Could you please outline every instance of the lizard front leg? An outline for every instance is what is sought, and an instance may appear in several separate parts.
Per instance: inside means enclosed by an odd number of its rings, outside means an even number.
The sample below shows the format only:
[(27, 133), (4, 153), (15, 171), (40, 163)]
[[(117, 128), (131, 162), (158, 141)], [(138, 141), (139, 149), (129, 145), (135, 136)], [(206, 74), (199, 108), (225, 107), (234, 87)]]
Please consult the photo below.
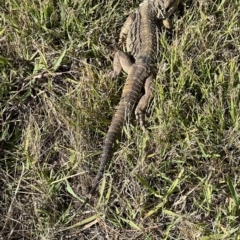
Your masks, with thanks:
[(145, 83), (144, 88), (145, 93), (144, 94), (141, 98), (137, 105), (136, 109), (135, 110), (135, 115), (137, 120), (142, 128), (144, 128), (144, 124), (145, 116), (146, 109), (149, 104), (150, 100), (152, 99), (153, 91), (153, 75), (151, 75), (146, 79)]

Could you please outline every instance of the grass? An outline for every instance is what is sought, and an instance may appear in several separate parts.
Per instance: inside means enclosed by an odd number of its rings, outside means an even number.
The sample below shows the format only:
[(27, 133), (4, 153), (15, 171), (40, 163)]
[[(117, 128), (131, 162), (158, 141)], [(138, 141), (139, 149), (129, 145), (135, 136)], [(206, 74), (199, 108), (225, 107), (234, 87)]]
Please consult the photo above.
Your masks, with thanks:
[(184, 3), (182, 16), (175, 16), (175, 28), (170, 37), (163, 31), (160, 37), (161, 49), (153, 99), (148, 109), (147, 131), (143, 132), (134, 121), (125, 125), (114, 156), (99, 187), (99, 193), (82, 212), (79, 208), (96, 173), (103, 140), (119, 99), (126, 75), (122, 74), (116, 81), (111, 78), (113, 45), (117, 42), (120, 29), (130, 11), (138, 5), (138, 1), (77, 1), (65, 0), (21, 1), (7, 0), (0, 6), (0, 111), (1, 115), (0, 158), (0, 179), (1, 183), (0, 210), (0, 239), (128, 239), (197, 239), (201, 240), (220, 239), (240, 239), (239, 215), (240, 172), (239, 168), (240, 154), (240, 82), (239, 65), (240, 5), (238, 0), (203, 1), (199, 0)]

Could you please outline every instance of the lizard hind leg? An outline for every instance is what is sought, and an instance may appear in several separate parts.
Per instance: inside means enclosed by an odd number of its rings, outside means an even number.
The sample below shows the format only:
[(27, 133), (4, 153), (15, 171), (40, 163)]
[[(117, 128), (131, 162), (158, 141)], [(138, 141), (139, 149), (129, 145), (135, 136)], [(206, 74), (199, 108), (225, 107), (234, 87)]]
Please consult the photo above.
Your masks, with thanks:
[(144, 94), (141, 98), (136, 107), (135, 112), (136, 119), (137, 121), (144, 130), (145, 130), (144, 124), (146, 108), (148, 107), (149, 103), (152, 98), (153, 92), (153, 75), (151, 75), (146, 79), (145, 83), (144, 88), (145, 93)]
[(132, 65), (134, 62), (132, 58), (127, 54), (122, 51), (117, 51), (115, 54), (113, 64), (113, 75), (114, 77), (119, 75), (122, 69), (127, 73), (129, 73), (130, 69), (131, 69)]

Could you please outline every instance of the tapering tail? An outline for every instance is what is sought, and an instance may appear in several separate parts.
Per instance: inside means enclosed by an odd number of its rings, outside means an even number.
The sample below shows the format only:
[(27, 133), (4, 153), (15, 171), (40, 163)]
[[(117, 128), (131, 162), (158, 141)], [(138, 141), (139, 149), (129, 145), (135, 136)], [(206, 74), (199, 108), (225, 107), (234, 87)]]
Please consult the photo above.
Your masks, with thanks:
[(114, 145), (116, 141), (118, 133), (120, 132), (123, 126), (125, 121), (125, 117), (130, 114), (131, 115), (134, 107), (141, 95), (141, 92), (144, 85), (145, 81), (149, 74), (147, 70), (149, 70), (147, 66), (143, 64), (133, 64), (125, 84), (120, 102), (117, 110), (113, 118), (110, 126), (107, 133), (103, 149), (103, 153), (100, 159), (100, 165), (96, 176), (93, 183), (90, 193), (91, 195), (95, 193), (99, 183), (103, 176), (105, 168), (107, 164), (110, 160), (112, 158)]

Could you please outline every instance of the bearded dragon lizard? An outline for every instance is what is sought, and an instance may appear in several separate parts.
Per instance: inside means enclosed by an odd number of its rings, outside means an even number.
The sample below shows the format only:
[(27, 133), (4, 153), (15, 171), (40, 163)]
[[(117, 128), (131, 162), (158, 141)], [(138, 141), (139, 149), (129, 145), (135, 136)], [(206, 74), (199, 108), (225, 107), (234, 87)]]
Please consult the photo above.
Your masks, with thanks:
[[(103, 153), (100, 159), (100, 165), (89, 194), (82, 207), (88, 202), (90, 198), (95, 192), (104, 173), (107, 164), (110, 160), (112, 158), (114, 146), (118, 134), (121, 130), (124, 124), (126, 117), (134, 111), (134, 107), (136, 106), (135, 111), (136, 118), (142, 126), (143, 124), (144, 113), (152, 96), (152, 89), (153, 79), (155, 76), (153, 69), (153, 65), (157, 63), (157, 54), (159, 50), (158, 41), (158, 31), (160, 26), (163, 25), (168, 28), (171, 28), (171, 23), (169, 18), (177, 8), (180, 0), (145, 0), (140, 5), (127, 19), (122, 28), (120, 35), (120, 43), (126, 45), (127, 53), (121, 51), (117, 51), (114, 58), (113, 66), (115, 75), (120, 74), (122, 68), (128, 75), (117, 110), (113, 118), (107, 133), (103, 149)], [(145, 92), (143, 96), (142, 94), (143, 88)]]

